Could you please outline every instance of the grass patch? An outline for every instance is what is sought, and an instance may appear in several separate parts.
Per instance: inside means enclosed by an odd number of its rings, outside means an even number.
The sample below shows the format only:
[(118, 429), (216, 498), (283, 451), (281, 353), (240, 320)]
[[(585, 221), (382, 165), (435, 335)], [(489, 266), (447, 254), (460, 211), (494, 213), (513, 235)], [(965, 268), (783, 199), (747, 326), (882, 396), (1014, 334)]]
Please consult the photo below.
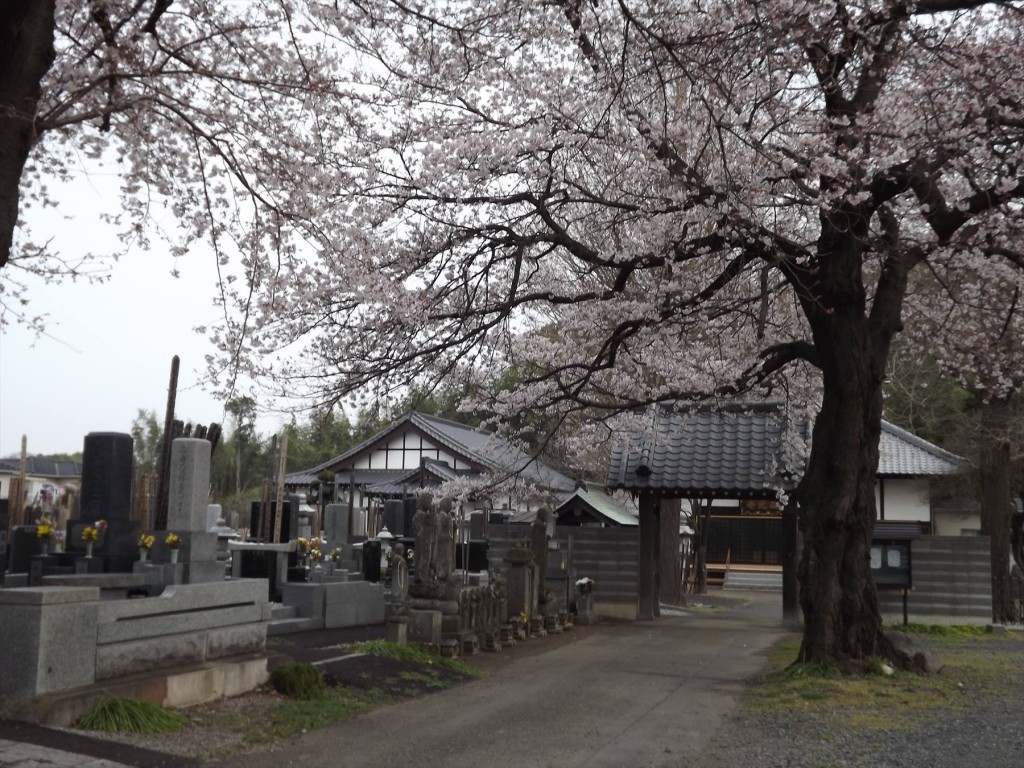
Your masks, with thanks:
[(82, 729), (105, 732), (120, 732), (149, 734), (174, 732), (182, 729), (188, 720), (182, 713), (168, 710), (158, 705), (132, 699), (107, 699), (99, 704), (79, 719), (76, 725)]
[(319, 670), (310, 663), (300, 663), (285, 666), (275, 670), (271, 676), (271, 683), (276, 691), (286, 696), (303, 699), (318, 699), (322, 697), (326, 688), (323, 676)]
[(375, 640), (357, 645), (355, 649), (358, 652), (429, 666), (443, 667), (467, 676), (480, 677), (482, 673), (458, 660), (443, 657), (418, 644), (406, 644), (402, 645), (382, 640)]
[(403, 672), (399, 675), (402, 681), (419, 684), (431, 689), (445, 689), (451, 687), (452, 683), (441, 679), (436, 671), (432, 670), (428, 670), (421, 672)]
[(943, 637), (959, 637), (982, 636), (989, 634), (984, 626), (972, 625), (930, 625), (918, 623), (911, 623), (907, 625), (894, 625), (886, 627), (886, 631), (901, 631), (910, 634), (918, 634)]
[(928, 627), (917, 632), (922, 646), (938, 655), (946, 666), (938, 675), (924, 676), (897, 671), (892, 676), (884, 673), (881, 659), (870, 660), (858, 674), (817, 664), (792, 664), (799, 650), (798, 640), (786, 639), (776, 644), (768, 653), (768, 670), (750, 687), (748, 705), (755, 709), (784, 716), (811, 715), (827, 734), (851, 731), (880, 732), (910, 730), (923, 720), (968, 706), (978, 700), (1019, 695), (1019, 687), (1023, 682), (1024, 643), (1005, 640), (1006, 636), (977, 633), (973, 627), (942, 627), (935, 631)]
[(320, 697), (313, 699), (299, 699), (277, 702), (255, 722), (250, 722), (245, 734), (246, 740), (252, 743), (265, 743), (288, 737), (344, 720), (369, 711), (389, 702), (389, 698), (376, 691), (365, 692), (343, 687), (333, 687), (325, 690)]

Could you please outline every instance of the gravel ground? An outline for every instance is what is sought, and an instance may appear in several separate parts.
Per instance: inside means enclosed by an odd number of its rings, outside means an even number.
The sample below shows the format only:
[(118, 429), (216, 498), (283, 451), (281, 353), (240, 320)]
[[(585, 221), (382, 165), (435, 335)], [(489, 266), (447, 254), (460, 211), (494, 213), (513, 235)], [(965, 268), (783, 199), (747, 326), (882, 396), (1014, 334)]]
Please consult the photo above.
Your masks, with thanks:
[[(841, 706), (809, 701), (803, 711), (764, 711), (753, 696), (746, 696), (739, 711), (723, 727), (699, 768), (850, 768), (865, 766), (882, 768), (1024, 768), (1024, 637), (939, 638), (917, 637), (921, 645), (952, 661), (941, 674), (967, 680), (960, 697), (953, 697), (947, 705), (921, 712), (901, 707), (891, 710), (891, 727), (850, 723), (858, 713), (844, 712)], [(991, 679), (956, 661), (965, 658), (1000, 660), (998, 679)], [(884, 719), (886, 710), (878, 708)]]

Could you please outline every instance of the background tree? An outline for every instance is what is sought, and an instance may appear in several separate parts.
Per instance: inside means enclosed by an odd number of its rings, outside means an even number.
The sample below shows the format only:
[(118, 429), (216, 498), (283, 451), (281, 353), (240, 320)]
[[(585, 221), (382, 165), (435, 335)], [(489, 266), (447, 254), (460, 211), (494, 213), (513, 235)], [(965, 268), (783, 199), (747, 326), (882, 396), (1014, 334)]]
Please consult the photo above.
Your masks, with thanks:
[(160, 455), (163, 439), (163, 431), (154, 410), (138, 409), (137, 416), (132, 422), (130, 432), (133, 438), (133, 444), (135, 463), (139, 473), (146, 475), (152, 475), (156, 470)]
[[(435, 15), (433, 6), (371, 1), (325, 9), (321, 23), (335, 25), (362, 110), (347, 114), (353, 137), (333, 167), (345, 205), (323, 212), (338, 223), (314, 239), (319, 249), (276, 260), (252, 324), (250, 370), (276, 379), (286, 393), (306, 384), (327, 400), (366, 387), (382, 393), (417, 377), (435, 381), (440, 372), (481, 379), (514, 366), (525, 373), (519, 386), (488, 405), (503, 418), (538, 411), (556, 425), (584, 415), (601, 420), (655, 402), (772, 394), (808, 403), (820, 396), (809, 459), (797, 492), (804, 538), (801, 603), (805, 620), (801, 659), (828, 662), (887, 654), (869, 562), (884, 378), (892, 341), (905, 325), (910, 276), (923, 271), (948, 277), (936, 299), (948, 307), (973, 297), (953, 288), (961, 277), (994, 297), (1021, 284), (1022, 154), (1024, 43), (1018, 3), (936, 0), (763, 4), (744, 2), (546, 3), (454, 2)], [(267, 349), (292, 345), (304, 339), (308, 349), (288, 366), (268, 365)], [(229, 357), (248, 346), (243, 334), (230, 327), (222, 342)], [(1021, 356), (995, 355), (992, 370), (1020, 370)], [(976, 323), (966, 312), (955, 321), (969, 337)], [(1003, 315), (1016, 318), (1018, 304), (1002, 301)], [(253, 305), (239, 290), (239, 307)]]

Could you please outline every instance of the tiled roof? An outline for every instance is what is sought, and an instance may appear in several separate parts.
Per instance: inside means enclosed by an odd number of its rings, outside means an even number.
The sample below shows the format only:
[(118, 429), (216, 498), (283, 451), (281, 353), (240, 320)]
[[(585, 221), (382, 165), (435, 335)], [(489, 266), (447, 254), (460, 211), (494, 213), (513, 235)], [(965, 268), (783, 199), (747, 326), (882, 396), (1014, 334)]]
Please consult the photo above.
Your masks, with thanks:
[(962, 469), (963, 459), (928, 442), (890, 423), (883, 421), (879, 449), (878, 476), (930, 476), (956, 473)]
[[(637, 439), (613, 447), (607, 483), (610, 488), (711, 494), (719, 496), (770, 492), (779, 487), (793, 487), (799, 477), (780, 477), (778, 458), (786, 425), (786, 416), (781, 404), (753, 403), (678, 412), (659, 409), (653, 427), (645, 439)], [(962, 459), (883, 420), (878, 476), (929, 476), (958, 472)]]
[[(400, 476), (388, 481), (384, 481), (364, 487), (365, 492), (372, 494), (380, 494), (391, 495), (404, 493), (411, 487), (419, 487), (421, 476), (420, 467), (403, 472)], [(427, 485), (438, 485), (471, 473), (464, 470), (457, 471), (451, 468), (446, 462), (435, 460), (426, 460), (423, 465), (427, 476), (425, 480)]]
[[(80, 462), (59, 460), (40, 456), (26, 457), (26, 475), (53, 478), (80, 478), (82, 466)], [(20, 473), (20, 458), (0, 459), (0, 471)]]
[(351, 459), (368, 450), (405, 424), (411, 424), (429, 436), (435, 441), (470, 462), (495, 472), (515, 474), (523, 480), (543, 488), (570, 493), (575, 484), (572, 480), (498, 436), (484, 430), (415, 411), (410, 411), (378, 433), (342, 454), (310, 469), (288, 475), (286, 483), (298, 483), (304, 477), (315, 477), (318, 472), (328, 469), (338, 472), (340, 481), (346, 469), (343, 465)]
[(785, 422), (784, 410), (776, 404), (740, 404), (733, 406), (676, 412), (660, 408), (654, 411), (656, 421), (646, 439), (629, 441), (613, 447), (608, 476), (608, 487), (638, 490), (702, 492), (719, 495), (770, 491), (785, 481), (778, 474), (776, 466)]

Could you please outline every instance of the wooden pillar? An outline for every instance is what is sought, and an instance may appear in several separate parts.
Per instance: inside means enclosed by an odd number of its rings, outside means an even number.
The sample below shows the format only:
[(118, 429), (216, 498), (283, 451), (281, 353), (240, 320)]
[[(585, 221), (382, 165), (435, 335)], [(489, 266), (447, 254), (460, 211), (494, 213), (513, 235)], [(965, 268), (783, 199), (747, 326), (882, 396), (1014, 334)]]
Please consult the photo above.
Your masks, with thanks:
[(652, 620), (660, 614), (659, 605), (659, 580), (658, 575), (659, 545), (659, 520), (656, 501), (652, 493), (644, 492), (639, 497), (639, 535), (640, 539), (638, 579), (638, 605), (639, 609), (638, 620)]

